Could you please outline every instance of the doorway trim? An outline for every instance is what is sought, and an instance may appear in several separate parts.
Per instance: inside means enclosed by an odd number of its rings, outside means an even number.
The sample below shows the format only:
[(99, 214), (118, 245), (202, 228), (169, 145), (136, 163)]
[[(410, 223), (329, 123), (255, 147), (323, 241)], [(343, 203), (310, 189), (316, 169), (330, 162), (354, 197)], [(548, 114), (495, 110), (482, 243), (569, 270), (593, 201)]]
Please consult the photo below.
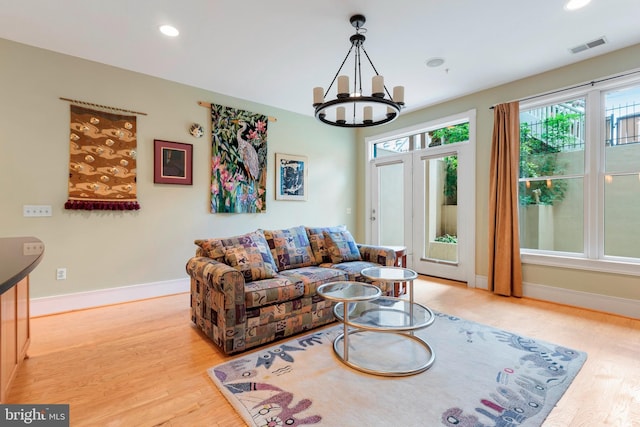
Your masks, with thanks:
[[(372, 211), (372, 170), (375, 160), (373, 156), (375, 144), (394, 139), (399, 139), (432, 130), (467, 121), (469, 122), (469, 141), (464, 153), (467, 158), (465, 174), (465, 181), (463, 185), (468, 186), (467, 195), (465, 201), (469, 208), (464, 212), (458, 209), (458, 224), (465, 226), (467, 238), (464, 246), (459, 248), (460, 256), (465, 258), (466, 265), (465, 274), (467, 287), (475, 287), (476, 283), (475, 260), (476, 256), (476, 226), (475, 222), (477, 217), (475, 213), (477, 209), (475, 193), (476, 133), (476, 110), (472, 109), (464, 112), (433, 120), (427, 122), (365, 138), (366, 149), (365, 176), (365, 207), (363, 218), (365, 225), (365, 233), (366, 241), (372, 243), (372, 227), (369, 218)], [(410, 154), (421, 153), (429, 156), (430, 148), (413, 151)], [(415, 206), (411, 204), (411, 216), (415, 215)], [(410, 239), (408, 243), (412, 245), (416, 239)], [(408, 248), (408, 252), (415, 252), (415, 248)]]

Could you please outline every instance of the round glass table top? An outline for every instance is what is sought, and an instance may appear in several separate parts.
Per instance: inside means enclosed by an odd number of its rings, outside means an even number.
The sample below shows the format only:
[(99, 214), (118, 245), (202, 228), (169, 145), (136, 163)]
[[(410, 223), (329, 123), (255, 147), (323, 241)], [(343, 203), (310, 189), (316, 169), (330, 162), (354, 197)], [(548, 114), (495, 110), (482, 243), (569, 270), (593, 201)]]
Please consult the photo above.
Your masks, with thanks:
[(381, 297), (377, 299), (350, 304), (349, 303), (347, 312), (348, 320), (345, 322), (344, 315), (344, 308), (343, 303), (338, 303), (334, 308), (334, 315), (341, 321), (353, 326), (366, 330), (409, 331), (421, 329), (431, 325), (435, 319), (434, 313), (428, 308), (420, 304), (407, 301), (396, 298), (386, 297)]
[(416, 279), (418, 276), (415, 271), (401, 267), (370, 267), (362, 270), (361, 274), (368, 279), (376, 281), (394, 281), (392, 282), (410, 281)]
[(317, 293), (325, 299), (335, 301), (345, 301), (350, 302), (371, 300), (377, 298), (381, 295), (381, 291), (378, 287), (368, 284), (357, 282), (342, 281), (338, 282), (334, 282), (322, 285), (317, 289)]

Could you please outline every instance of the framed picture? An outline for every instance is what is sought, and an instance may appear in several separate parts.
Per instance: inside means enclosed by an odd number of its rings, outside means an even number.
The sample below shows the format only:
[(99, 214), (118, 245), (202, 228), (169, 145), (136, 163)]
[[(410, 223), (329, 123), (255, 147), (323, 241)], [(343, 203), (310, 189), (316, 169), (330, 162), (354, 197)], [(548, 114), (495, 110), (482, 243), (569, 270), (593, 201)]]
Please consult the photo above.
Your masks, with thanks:
[(301, 156), (276, 153), (276, 200), (307, 200), (308, 189), (307, 178), (307, 172), (308, 168), (306, 156)]
[(189, 144), (159, 140), (154, 140), (154, 183), (173, 184), (192, 185), (193, 146)]

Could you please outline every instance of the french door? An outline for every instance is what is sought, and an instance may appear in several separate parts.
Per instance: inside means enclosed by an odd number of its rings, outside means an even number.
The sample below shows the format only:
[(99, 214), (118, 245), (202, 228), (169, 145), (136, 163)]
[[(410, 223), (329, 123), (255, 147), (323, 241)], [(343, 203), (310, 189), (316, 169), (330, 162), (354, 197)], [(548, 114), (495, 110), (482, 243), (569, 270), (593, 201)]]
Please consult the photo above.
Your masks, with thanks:
[(386, 157), (379, 159), (372, 164), (372, 181), (374, 188), (371, 194), (372, 202), (369, 219), (371, 224), (372, 240), (375, 244), (390, 246), (403, 246), (407, 248), (407, 258), (411, 260), (412, 240), (412, 211), (411, 207), (412, 199), (412, 157), (410, 153)]
[[(428, 146), (419, 142), (411, 143), (406, 151), (375, 156), (370, 162), (369, 201), (369, 240), (374, 244), (389, 246), (405, 246), (407, 250), (408, 266), (421, 274), (465, 282), (471, 287), (475, 286), (475, 166), (475, 124), (470, 129), (468, 140), (454, 143)], [(397, 147), (400, 138), (393, 141)]]
[[(475, 224), (475, 199), (473, 195), (475, 188), (473, 177), (467, 168), (473, 168), (474, 159), (469, 157), (462, 145), (444, 145), (435, 150), (413, 153), (413, 222), (412, 227), (414, 236), (413, 261), (413, 269), (422, 274), (466, 282), (472, 287), (475, 282), (475, 238), (474, 234)], [(450, 197), (448, 189), (452, 179), (456, 179), (457, 195), (457, 204), (452, 204), (446, 200)], [(445, 171), (452, 163), (457, 165), (453, 177)]]

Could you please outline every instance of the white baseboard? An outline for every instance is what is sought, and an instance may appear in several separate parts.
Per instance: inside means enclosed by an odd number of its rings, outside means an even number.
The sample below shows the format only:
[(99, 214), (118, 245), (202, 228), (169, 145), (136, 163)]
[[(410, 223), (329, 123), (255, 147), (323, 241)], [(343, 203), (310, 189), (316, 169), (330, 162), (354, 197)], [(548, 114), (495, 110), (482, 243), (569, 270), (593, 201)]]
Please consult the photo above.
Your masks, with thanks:
[(186, 292), (190, 291), (190, 282), (188, 278), (135, 285), (53, 296), (37, 298), (32, 298), (30, 302), (30, 316), (35, 317), (114, 304), (134, 301)]
[[(186, 292), (190, 291), (190, 283), (188, 278), (121, 287), (31, 299), (30, 304), (30, 311), (31, 317), (41, 316), (76, 310), (84, 309)], [(578, 291), (530, 283), (523, 283), (523, 293), (525, 297), (625, 316), (632, 318), (640, 319), (640, 300), (635, 300)], [(488, 280), (486, 276), (476, 276), (475, 288), (488, 290)]]
[[(571, 306), (619, 315), (631, 318), (640, 319), (640, 300), (636, 300), (591, 293), (525, 282), (523, 285), (523, 296), (530, 298)], [(488, 290), (488, 278), (485, 276), (476, 276), (476, 288)]]
[(475, 284), (475, 288), (481, 289), (488, 290), (488, 278), (485, 276), (476, 276)]

